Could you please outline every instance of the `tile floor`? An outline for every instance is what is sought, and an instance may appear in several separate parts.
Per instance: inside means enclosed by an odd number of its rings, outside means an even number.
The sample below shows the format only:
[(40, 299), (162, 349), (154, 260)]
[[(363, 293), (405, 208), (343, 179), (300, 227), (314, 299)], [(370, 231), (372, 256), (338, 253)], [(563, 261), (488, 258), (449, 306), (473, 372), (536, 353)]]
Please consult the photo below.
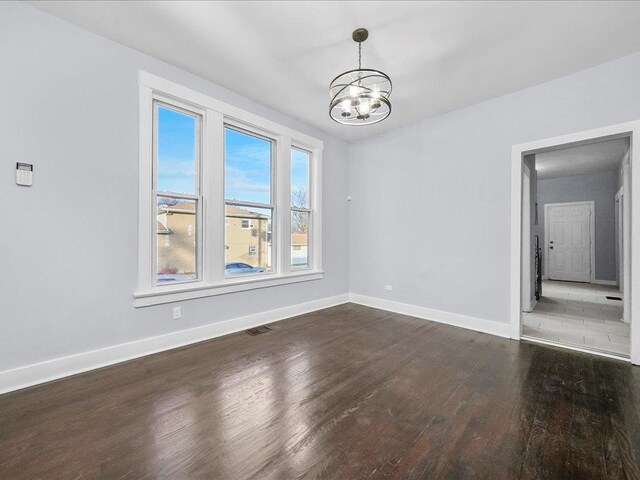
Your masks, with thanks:
[(629, 357), (630, 351), (630, 329), (628, 324), (622, 321), (623, 307), (622, 301), (606, 299), (606, 296), (622, 296), (617, 287), (601, 285), (554, 281), (543, 281), (541, 297), (532, 312), (523, 314), (522, 334), (531, 337)]

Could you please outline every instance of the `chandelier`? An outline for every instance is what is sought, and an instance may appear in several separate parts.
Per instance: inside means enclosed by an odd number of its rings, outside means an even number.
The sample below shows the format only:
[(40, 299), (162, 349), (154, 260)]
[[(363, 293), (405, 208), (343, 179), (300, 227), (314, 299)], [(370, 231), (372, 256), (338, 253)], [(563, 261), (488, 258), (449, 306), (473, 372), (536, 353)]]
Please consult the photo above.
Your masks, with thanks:
[(368, 125), (380, 122), (389, 116), (391, 112), (391, 105), (389, 98), (392, 88), (391, 78), (379, 70), (369, 69), (362, 69), (361, 64), (361, 52), (362, 44), (368, 37), (368, 31), (364, 28), (357, 28), (352, 35), (352, 39), (358, 43), (358, 68), (344, 72), (336, 77), (330, 84), (330, 98), (329, 115), (336, 122), (348, 125)]

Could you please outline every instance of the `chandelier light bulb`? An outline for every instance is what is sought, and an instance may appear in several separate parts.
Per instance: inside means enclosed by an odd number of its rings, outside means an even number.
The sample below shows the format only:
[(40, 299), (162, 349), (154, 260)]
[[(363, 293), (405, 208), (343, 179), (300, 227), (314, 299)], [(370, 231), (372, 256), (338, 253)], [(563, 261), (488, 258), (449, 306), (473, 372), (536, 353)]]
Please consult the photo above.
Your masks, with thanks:
[(346, 99), (341, 102), (342, 114), (343, 117), (349, 117), (351, 114), (351, 101), (348, 99)]
[(329, 109), (330, 117), (336, 122), (348, 125), (367, 125), (379, 122), (388, 117), (391, 111), (391, 104), (389, 99), (392, 88), (392, 82), (388, 75), (378, 70), (366, 68), (362, 68), (361, 59), (361, 53), (362, 43), (368, 38), (368, 30), (360, 28), (353, 32), (352, 37), (354, 41), (358, 43), (358, 68), (344, 72), (333, 80), (330, 85), (330, 95), (331, 99)]
[(372, 90), (371, 97), (372, 97), (371, 108), (372, 109), (376, 110), (381, 107), (379, 86), (378, 85), (374, 85)]
[(367, 115), (370, 111), (370, 103), (369, 99), (365, 98), (360, 101), (359, 108), (359, 110), (362, 114)]

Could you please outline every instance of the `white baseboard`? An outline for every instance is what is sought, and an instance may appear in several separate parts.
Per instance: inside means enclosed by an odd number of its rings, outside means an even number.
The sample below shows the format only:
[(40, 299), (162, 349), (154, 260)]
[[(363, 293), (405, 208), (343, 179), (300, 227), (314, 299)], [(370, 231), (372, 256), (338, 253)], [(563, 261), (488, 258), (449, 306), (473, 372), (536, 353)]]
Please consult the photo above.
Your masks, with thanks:
[(20, 389), (72, 375), (137, 358), (233, 333), (257, 326), (349, 302), (349, 293), (250, 315), (194, 328), (148, 338), (42, 362), (0, 372), (0, 394)]
[(630, 362), (629, 358), (614, 354), (612, 354), (597, 350), (593, 349), (583, 348), (576, 346), (569, 345), (537, 338), (529, 336), (522, 335), (521, 340), (539, 344), (547, 345), (553, 347), (566, 349), (599, 356), (620, 360), (626, 362)]
[[(614, 280), (601, 280), (595, 279), (589, 282), (593, 284), (607, 285), (616, 286), (617, 282)], [(544, 276), (543, 275), (543, 280), (548, 280), (548, 277)]]
[(441, 311), (424, 307), (358, 294), (350, 294), (350, 298), (351, 302), (371, 307), (433, 321), (502, 337), (510, 338), (510, 324), (477, 318), (464, 315)]

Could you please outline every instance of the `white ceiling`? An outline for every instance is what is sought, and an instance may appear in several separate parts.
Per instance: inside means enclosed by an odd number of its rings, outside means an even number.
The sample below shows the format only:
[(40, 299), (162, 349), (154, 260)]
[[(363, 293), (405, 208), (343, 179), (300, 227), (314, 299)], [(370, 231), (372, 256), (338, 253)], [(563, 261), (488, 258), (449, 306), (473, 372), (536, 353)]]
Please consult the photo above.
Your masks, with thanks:
[[(348, 140), (359, 139), (560, 77), (640, 50), (640, 2), (326, 2), (294, 1), (272, 2), (195, 2), (35, 1), (30, 3), (40, 9), (215, 82), (254, 100)], [(394, 83), (392, 116), (378, 125), (363, 127), (336, 125), (328, 116), (328, 84), (334, 76), (357, 65), (357, 48), (350, 35), (356, 27), (368, 27), (371, 37), (363, 45), (363, 66), (377, 68), (390, 75)]]
[(621, 138), (612, 140), (559, 149), (542, 153), (536, 153), (535, 162), (538, 179), (552, 178), (573, 175), (577, 175), (607, 171), (614, 171), (618, 169), (629, 146), (629, 138)]

